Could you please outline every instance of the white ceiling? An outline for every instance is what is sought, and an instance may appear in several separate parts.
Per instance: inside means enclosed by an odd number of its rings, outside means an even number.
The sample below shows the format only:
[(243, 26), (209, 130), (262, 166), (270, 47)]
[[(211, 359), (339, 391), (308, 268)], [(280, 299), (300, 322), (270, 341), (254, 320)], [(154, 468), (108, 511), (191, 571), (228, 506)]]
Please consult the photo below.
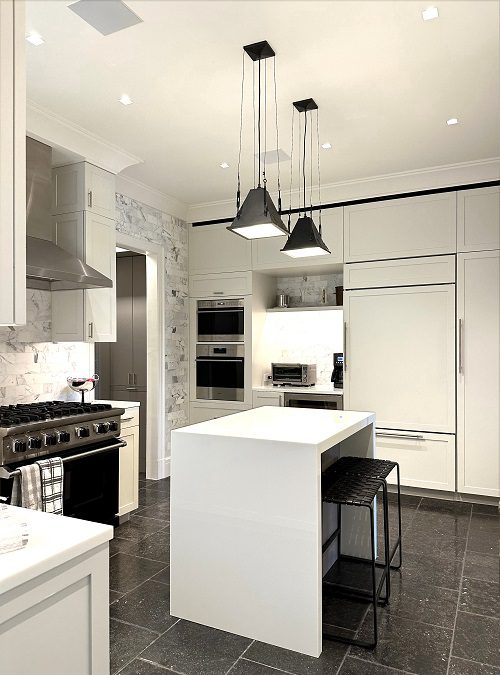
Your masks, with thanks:
[[(235, 191), (238, 139), (242, 45), (267, 38), (277, 54), (280, 147), (289, 154), (292, 101), (313, 96), (320, 107), (321, 141), (331, 141), (334, 150), (320, 152), (322, 184), (500, 156), (499, 25), (499, 2), (433, 0), (439, 9), (440, 19), (424, 22), (420, 13), (429, 2), (277, 0), (250, 1), (128, 0), (127, 5), (143, 19), (143, 23), (105, 37), (68, 9), (66, 0), (31, 0), (27, 2), (27, 30), (37, 30), (46, 40), (40, 48), (27, 44), (28, 98), (142, 159), (145, 163), (125, 169), (125, 174), (190, 204), (230, 199)], [(243, 156), (244, 190), (251, 178), (252, 155), (250, 102), (247, 98)], [(135, 104), (125, 107), (116, 101), (123, 92), (131, 96)], [(288, 186), (290, 163), (282, 165), (282, 183)], [(450, 117), (459, 117), (460, 124), (450, 127), (445, 122)], [(268, 147), (273, 147), (274, 130), (269, 124)], [(223, 160), (230, 164), (229, 170), (218, 167)], [(251, 73), (251, 61), (246, 58), (247, 74)]]

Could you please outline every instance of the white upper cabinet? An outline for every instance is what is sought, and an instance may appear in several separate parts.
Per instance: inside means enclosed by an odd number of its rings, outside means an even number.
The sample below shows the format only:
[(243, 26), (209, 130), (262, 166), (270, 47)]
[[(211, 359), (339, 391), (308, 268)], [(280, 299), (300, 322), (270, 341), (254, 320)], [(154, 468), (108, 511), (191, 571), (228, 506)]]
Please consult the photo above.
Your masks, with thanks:
[(500, 309), (500, 251), (485, 251), (459, 254), (457, 258), (457, 406), (458, 488), (460, 492), (500, 498), (500, 440), (499, 436), (500, 418), (500, 327), (499, 323)]
[(456, 192), (444, 193), (374, 202), (344, 207), (344, 262), (355, 262), (456, 253)]
[(227, 230), (225, 223), (193, 227), (189, 227), (189, 274), (207, 274), (221, 272), (238, 272), (251, 270), (251, 242)]
[[(287, 240), (287, 236), (254, 240), (252, 244), (252, 255), (253, 269), (261, 271), (286, 268), (299, 272), (306, 268), (316, 267), (334, 264), (341, 264), (343, 260), (343, 208), (335, 208), (322, 211), (322, 236), (332, 255), (294, 259), (281, 252)], [(319, 224), (318, 212), (313, 212), (313, 219), (317, 227)], [(298, 216), (294, 215), (291, 222), (292, 229), (296, 222)], [(282, 220), (287, 221), (284, 215)]]
[(59, 291), (52, 292), (52, 336), (54, 341), (116, 342), (116, 257), (115, 253), (116, 241), (115, 221), (87, 211), (55, 216), (55, 240), (58, 245), (75, 255), (113, 281), (113, 288)]
[(92, 213), (109, 218), (115, 218), (115, 175), (86, 162), (75, 163), (53, 169), (52, 190), (53, 188), (52, 213), (56, 215), (86, 210)]
[(22, 0), (0, 0), (0, 207), (0, 249), (2, 256), (2, 263), (0, 267), (0, 325), (24, 324), (26, 320), (26, 195), (25, 140), (26, 132), (25, 111), (26, 107), (25, 66), (25, 6)]
[(457, 194), (457, 251), (462, 252), (500, 249), (500, 186), (460, 191)]

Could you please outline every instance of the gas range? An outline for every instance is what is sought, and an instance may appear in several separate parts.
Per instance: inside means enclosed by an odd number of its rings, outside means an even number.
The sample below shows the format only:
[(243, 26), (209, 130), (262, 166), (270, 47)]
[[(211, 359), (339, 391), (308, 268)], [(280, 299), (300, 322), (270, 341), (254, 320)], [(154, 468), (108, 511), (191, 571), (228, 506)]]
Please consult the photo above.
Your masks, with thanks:
[(114, 408), (109, 404), (99, 404), (53, 401), (4, 406), (0, 406), (0, 466), (33, 460), (52, 455), (60, 455), (71, 449), (83, 450), (87, 447), (120, 436), (120, 417), (125, 412), (123, 408)]

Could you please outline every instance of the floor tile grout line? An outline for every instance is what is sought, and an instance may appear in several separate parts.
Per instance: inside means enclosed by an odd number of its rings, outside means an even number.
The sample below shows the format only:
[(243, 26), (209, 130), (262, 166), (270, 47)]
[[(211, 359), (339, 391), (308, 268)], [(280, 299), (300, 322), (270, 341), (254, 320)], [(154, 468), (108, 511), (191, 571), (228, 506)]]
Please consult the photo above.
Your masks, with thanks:
[[(155, 575), (165, 570), (166, 567), (169, 567), (169, 564), (167, 564), (161, 563), (165, 565), (166, 566), (161, 569), (156, 571), (154, 574), (140, 582), (137, 586), (135, 586), (131, 589), (124, 592), (114, 588), (109, 587), (109, 590), (112, 590), (118, 593), (122, 593), (122, 597), (135, 590), (141, 586), (147, 581), (152, 580)], [(151, 561), (154, 562), (161, 562), (159, 561)], [(136, 556), (130, 556), (133, 557), (138, 557)], [(113, 557), (115, 556), (110, 556)]]
[[(452, 655), (453, 651), (455, 636), (456, 627), (459, 613), (460, 600), (462, 592), (464, 575), (466, 557), (464, 553), (460, 578), (459, 589), (455, 614), (455, 618), (452, 632), (452, 636), (447, 666), (446, 675), (449, 675)], [(469, 522), (467, 531), (466, 546), (467, 550), (467, 544), (470, 532), (470, 528), (472, 520), (472, 506), (471, 506), (469, 518)]]
[(468, 614), (472, 616), (475, 616), (483, 618), (491, 619), (495, 621), (499, 621), (500, 623), (500, 617), (487, 615), (478, 613), (476, 612), (472, 612), (465, 610), (460, 610), (459, 608), (458, 612), (461, 614)]
[(255, 640), (251, 640), (250, 644), (248, 645), (242, 653), (234, 662), (226, 672), (225, 675), (228, 675), (233, 669), (240, 660), (252, 645), (254, 644)]
[(161, 635), (161, 632), (153, 630), (154, 629), (147, 628), (138, 624), (135, 624), (125, 620), (110, 616), (110, 620), (112, 620), (122, 624), (128, 625), (132, 627), (148, 631), (148, 632), (153, 633), (158, 637)]
[(283, 673), (287, 675), (299, 675), (296, 673), (291, 672), (293, 671), (283, 670), (279, 669), (257, 660), (253, 659), (246, 657), (248, 658), (243, 658), (243, 660), (263, 666), (270, 669), (274, 670), (279, 673)]
[(500, 667), (490, 664), (478, 661), (475, 661), (471, 659), (467, 659), (463, 657), (455, 656), (452, 657), (452, 658), (467, 662), (467, 663), (471, 663), (476, 664), (482, 666), (487, 666), (496, 670), (500, 673)]
[(379, 664), (376, 662), (366, 660), (356, 655), (350, 655), (350, 659), (351, 658), (366, 664), (375, 665), (380, 665), (385, 668), (392, 671), (397, 673), (401, 673), (405, 675), (419, 675), (413, 671), (402, 670), (385, 664)]
[[(129, 661), (125, 664), (117, 671), (115, 675), (119, 675), (120, 672), (129, 665), (136, 659), (139, 659), (141, 654), (143, 653), (155, 642), (164, 635), (176, 625), (179, 623), (180, 619), (176, 619), (178, 620), (173, 624), (165, 631), (161, 633), (137, 654)], [(177, 675), (184, 675), (186, 674), (180, 673)], [(175, 670), (170, 672), (176, 672)]]

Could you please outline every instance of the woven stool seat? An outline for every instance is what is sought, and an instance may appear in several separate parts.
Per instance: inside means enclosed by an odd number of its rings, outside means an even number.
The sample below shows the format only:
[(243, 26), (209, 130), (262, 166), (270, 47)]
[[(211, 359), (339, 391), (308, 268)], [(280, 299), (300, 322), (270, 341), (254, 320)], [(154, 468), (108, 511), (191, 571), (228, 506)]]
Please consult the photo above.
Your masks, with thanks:
[(397, 467), (397, 463), (393, 461), (382, 459), (364, 458), (348, 456), (339, 459), (332, 467), (341, 472), (355, 475), (384, 480), (388, 477), (391, 471)]
[(380, 481), (362, 476), (358, 476), (350, 474), (345, 474), (339, 471), (329, 475), (333, 480), (323, 487), (323, 501), (338, 504), (368, 506), (372, 504), (380, 488)]

